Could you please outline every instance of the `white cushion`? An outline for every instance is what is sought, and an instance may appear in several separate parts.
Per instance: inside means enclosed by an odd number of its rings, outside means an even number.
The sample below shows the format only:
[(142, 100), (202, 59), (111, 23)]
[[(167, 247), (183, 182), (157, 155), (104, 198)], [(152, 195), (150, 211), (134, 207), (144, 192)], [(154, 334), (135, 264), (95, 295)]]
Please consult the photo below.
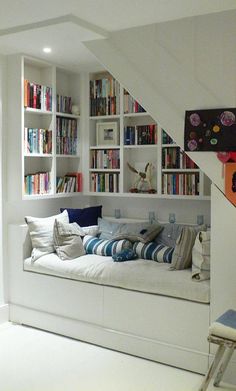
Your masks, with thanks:
[(51, 253), (55, 251), (54, 243), (53, 238), (53, 231), (55, 219), (65, 223), (69, 223), (68, 213), (66, 210), (59, 214), (44, 218), (35, 217), (29, 216), (25, 216), (25, 220), (28, 225), (30, 235), (33, 249), (31, 256), (33, 261), (35, 261), (42, 256)]
[(84, 233), (81, 227), (76, 223), (65, 223), (61, 222), (56, 219), (54, 225), (54, 231), (53, 236), (54, 240), (54, 244), (57, 254), (61, 260), (67, 260), (74, 259), (81, 256), (85, 254), (85, 252), (82, 241), (81, 236), (84, 236)]

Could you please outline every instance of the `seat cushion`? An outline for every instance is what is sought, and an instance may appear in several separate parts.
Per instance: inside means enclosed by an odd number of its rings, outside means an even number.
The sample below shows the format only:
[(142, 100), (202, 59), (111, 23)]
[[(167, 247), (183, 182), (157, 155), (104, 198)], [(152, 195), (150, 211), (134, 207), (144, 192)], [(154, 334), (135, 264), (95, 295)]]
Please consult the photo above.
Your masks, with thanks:
[(230, 309), (220, 316), (217, 320), (212, 323), (209, 329), (209, 334), (214, 336), (231, 340), (236, 342), (236, 311)]
[(30, 257), (24, 261), (24, 269), (30, 271), (82, 281), (116, 287), (120, 287), (126, 289), (174, 297), (204, 303), (209, 303), (210, 292), (210, 288), (209, 280), (200, 282), (196, 282), (191, 279), (191, 269), (169, 272), (169, 264), (164, 263), (160, 263), (150, 260), (137, 259), (129, 262), (114, 262), (112, 258), (93, 254), (87, 254), (73, 260), (61, 261), (55, 253), (43, 257), (32, 263)]

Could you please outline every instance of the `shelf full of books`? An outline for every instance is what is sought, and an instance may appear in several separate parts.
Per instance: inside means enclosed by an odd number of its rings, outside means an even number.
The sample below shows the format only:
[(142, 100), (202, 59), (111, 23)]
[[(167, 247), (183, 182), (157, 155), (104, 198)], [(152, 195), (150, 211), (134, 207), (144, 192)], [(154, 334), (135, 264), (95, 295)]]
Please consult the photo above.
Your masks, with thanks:
[(25, 175), (24, 180), (24, 189), (25, 195), (42, 195), (49, 194), (51, 191), (51, 173), (49, 172), (39, 172), (31, 174)]
[(146, 125), (137, 125), (133, 126), (133, 125), (124, 127), (124, 145), (152, 145), (157, 144), (157, 125), (155, 124), (150, 124)]
[(100, 192), (113, 193), (119, 193), (119, 187), (120, 173), (104, 172), (94, 172), (90, 173), (90, 191), (100, 193)]
[(68, 173), (65, 175), (61, 177), (57, 177), (56, 180), (56, 192), (59, 193), (69, 193), (82, 192), (82, 173), (80, 172), (76, 172), (72, 173)]
[(198, 196), (199, 194), (199, 173), (164, 173), (166, 174), (162, 174), (162, 194), (167, 195), (179, 195)]
[(56, 101), (56, 111), (60, 113), (72, 114), (72, 98), (69, 96), (65, 96), (57, 94)]
[(124, 89), (124, 114), (135, 113), (139, 113), (146, 112), (146, 110), (139, 104), (137, 100), (136, 100), (130, 95), (128, 91)]
[(120, 113), (120, 86), (118, 82), (111, 76), (105, 76), (97, 79), (90, 80), (90, 116), (97, 116), (116, 115)]
[(28, 81), (30, 80), (25, 79), (24, 82), (24, 107), (29, 108), (37, 109), (43, 111), (52, 111), (52, 87), (47, 86)]
[(56, 117), (56, 152), (57, 154), (66, 155), (77, 155), (77, 146), (78, 142), (77, 133), (78, 132), (77, 127), (77, 121), (76, 119), (72, 119), (60, 117)]
[(198, 167), (183, 151), (177, 146), (173, 148), (167, 147), (162, 148), (162, 168), (165, 169), (198, 169)]
[(95, 169), (119, 169), (120, 167), (120, 150), (118, 149), (95, 149), (90, 151), (90, 156), (91, 160), (90, 168)]
[(52, 130), (37, 128), (29, 128), (25, 127), (24, 130), (24, 151), (25, 155), (34, 154), (41, 154), (39, 155), (48, 154), (52, 154)]

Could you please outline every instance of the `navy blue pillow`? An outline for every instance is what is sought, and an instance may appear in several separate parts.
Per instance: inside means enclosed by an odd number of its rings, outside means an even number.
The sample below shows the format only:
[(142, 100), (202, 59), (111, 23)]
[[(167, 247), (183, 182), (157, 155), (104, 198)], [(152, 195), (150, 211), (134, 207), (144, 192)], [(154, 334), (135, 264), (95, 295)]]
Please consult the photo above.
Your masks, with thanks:
[(99, 206), (88, 207), (86, 208), (80, 209), (64, 208), (60, 208), (61, 213), (65, 210), (67, 210), (69, 218), (69, 223), (71, 223), (75, 222), (81, 226), (82, 227), (84, 227), (98, 224), (98, 217), (102, 217), (102, 207), (101, 205)]
[(125, 249), (112, 255), (113, 260), (116, 262), (122, 262), (136, 259), (137, 258), (137, 254), (131, 249)]

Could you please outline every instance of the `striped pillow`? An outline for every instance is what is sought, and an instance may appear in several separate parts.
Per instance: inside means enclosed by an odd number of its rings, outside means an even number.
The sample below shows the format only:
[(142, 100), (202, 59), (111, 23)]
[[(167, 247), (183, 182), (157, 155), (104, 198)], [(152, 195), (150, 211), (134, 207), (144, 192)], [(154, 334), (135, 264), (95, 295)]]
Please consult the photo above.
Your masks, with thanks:
[(161, 244), (157, 244), (156, 242), (150, 242), (145, 244), (141, 242), (135, 242), (133, 245), (133, 250), (135, 251), (139, 258), (151, 260), (158, 262), (171, 263), (173, 251), (174, 251), (174, 248), (165, 246)]
[(88, 235), (86, 235), (83, 240), (83, 243), (86, 254), (95, 254), (105, 256), (111, 256), (116, 253), (121, 251), (126, 248), (131, 248), (133, 244), (129, 241), (124, 239), (125, 240), (109, 240), (99, 239), (95, 237)]
[(176, 245), (175, 246), (170, 269), (173, 270), (182, 270), (191, 267), (192, 261), (192, 251), (195, 241), (197, 233), (195, 229), (191, 227), (183, 227), (179, 236), (176, 241)]

